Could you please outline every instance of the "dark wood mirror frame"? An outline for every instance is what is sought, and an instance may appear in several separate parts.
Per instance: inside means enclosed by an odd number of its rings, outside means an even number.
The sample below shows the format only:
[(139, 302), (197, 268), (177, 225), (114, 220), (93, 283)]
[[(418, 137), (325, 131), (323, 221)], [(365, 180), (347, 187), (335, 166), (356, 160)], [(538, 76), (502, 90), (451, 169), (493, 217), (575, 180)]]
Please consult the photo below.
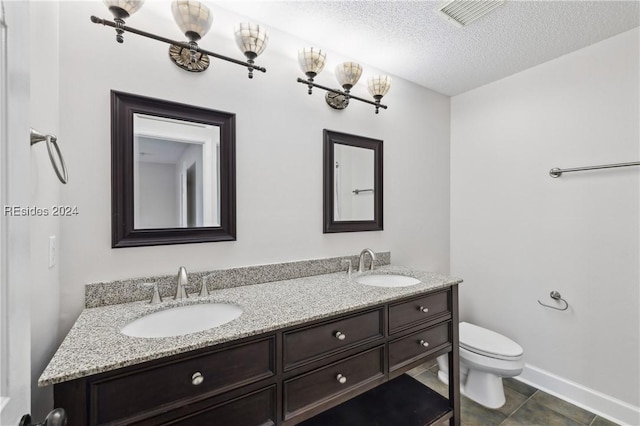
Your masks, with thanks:
[[(323, 204), (324, 233), (352, 232), (363, 231), (379, 231), (383, 229), (383, 141), (324, 129), (323, 133), (324, 139), (323, 164), (324, 199)], [(335, 143), (362, 148), (374, 150), (374, 220), (336, 221), (334, 217), (334, 147)]]
[[(207, 109), (199, 107), (115, 91), (111, 91), (111, 134), (112, 156), (112, 248), (193, 243), (236, 240), (236, 195), (235, 172), (235, 114)], [(134, 178), (133, 125), (135, 113), (208, 124), (220, 127), (220, 226), (212, 227), (141, 229), (134, 229)]]

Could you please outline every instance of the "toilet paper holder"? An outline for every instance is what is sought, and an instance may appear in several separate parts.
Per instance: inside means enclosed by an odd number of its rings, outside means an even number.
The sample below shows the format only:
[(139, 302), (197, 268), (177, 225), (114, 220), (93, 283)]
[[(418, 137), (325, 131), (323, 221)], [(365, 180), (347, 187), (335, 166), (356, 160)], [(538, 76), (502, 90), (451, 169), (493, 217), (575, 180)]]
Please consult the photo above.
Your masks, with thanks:
[(563, 311), (567, 310), (569, 306), (568, 302), (562, 298), (561, 294), (557, 291), (556, 292), (555, 290), (550, 292), (550, 297), (555, 300), (564, 303), (564, 307), (562, 308), (554, 306), (553, 306), (543, 303), (539, 300), (538, 301), (539, 304), (546, 307), (558, 310)]

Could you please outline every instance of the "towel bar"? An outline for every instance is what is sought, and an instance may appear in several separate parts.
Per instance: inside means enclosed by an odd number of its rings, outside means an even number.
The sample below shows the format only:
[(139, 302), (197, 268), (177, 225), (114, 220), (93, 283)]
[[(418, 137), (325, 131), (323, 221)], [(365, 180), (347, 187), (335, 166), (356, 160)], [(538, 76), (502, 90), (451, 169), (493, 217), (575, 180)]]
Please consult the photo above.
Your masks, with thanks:
[(624, 163), (610, 164), (594, 166), (583, 167), (562, 169), (557, 168), (553, 168), (549, 171), (549, 175), (553, 178), (559, 178), (563, 173), (568, 172), (582, 171), (599, 169), (612, 168), (634, 166), (640, 165), (640, 162), (630, 162), (628, 163)]

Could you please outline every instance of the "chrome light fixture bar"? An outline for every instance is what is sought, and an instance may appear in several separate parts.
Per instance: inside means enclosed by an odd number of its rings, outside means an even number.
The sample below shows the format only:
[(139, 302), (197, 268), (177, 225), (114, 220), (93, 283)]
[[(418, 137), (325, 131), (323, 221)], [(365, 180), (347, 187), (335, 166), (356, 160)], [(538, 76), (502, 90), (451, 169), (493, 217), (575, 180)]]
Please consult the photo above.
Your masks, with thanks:
[(247, 59), (245, 62), (200, 48), (197, 43), (210, 29), (213, 17), (207, 6), (195, 0), (173, 0), (172, 5), (172, 13), (175, 21), (189, 42), (182, 42), (173, 40), (134, 28), (125, 25), (124, 19), (128, 18), (142, 7), (144, 0), (102, 0), (114, 17), (114, 22), (91, 15), (91, 22), (116, 28), (116, 39), (119, 44), (124, 42), (123, 33), (128, 32), (169, 44), (169, 56), (176, 65), (185, 70), (192, 72), (200, 72), (206, 70), (209, 65), (209, 56), (244, 66), (248, 69), (248, 77), (253, 78), (253, 70), (266, 72), (266, 68), (255, 65), (254, 60), (265, 50), (268, 40), (268, 36), (264, 27), (257, 24), (243, 23), (237, 25), (234, 32), (236, 43)]
[(368, 82), (368, 90), (374, 99), (373, 101), (350, 94), (352, 88), (359, 80), (362, 74), (362, 66), (354, 62), (345, 62), (338, 65), (335, 70), (336, 78), (344, 90), (343, 91), (331, 88), (315, 83), (314, 79), (324, 68), (326, 60), (326, 53), (317, 48), (311, 47), (302, 49), (298, 53), (299, 64), (307, 79), (298, 78), (297, 82), (304, 84), (308, 86), (308, 94), (311, 95), (314, 87), (327, 91), (325, 98), (328, 104), (335, 109), (343, 109), (348, 106), (350, 99), (353, 99), (370, 104), (375, 106), (375, 113), (379, 114), (379, 108), (387, 109), (387, 106), (380, 103), (382, 97), (388, 93), (391, 85), (391, 77), (380, 75), (369, 77)]

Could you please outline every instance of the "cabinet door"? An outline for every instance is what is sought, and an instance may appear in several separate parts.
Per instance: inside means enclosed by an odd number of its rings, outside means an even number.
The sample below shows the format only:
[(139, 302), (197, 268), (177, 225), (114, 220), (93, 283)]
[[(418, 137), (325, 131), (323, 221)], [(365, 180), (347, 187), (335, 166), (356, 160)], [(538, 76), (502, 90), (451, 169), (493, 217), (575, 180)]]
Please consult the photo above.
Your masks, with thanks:
[(424, 329), (393, 341), (389, 343), (389, 368), (390, 372), (427, 356), (450, 345), (451, 325), (451, 320), (432, 327)]
[(328, 408), (334, 405), (336, 397), (348, 393), (354, 396), (362, 392), (364, 385), (374, 382), (384, 382), (384, 346), (372, 349), (294, 378), (284, 382), (284, 415), (286, 420), (296, 416), (314, 407), (322, 404)]
[(113, 424), (128, 424), (155, 414), (159, 411), (169, 411), (186, 400), (204, 399), (275, 375), (275, 337), (269, 337), (196, 356), (182, 358), (167, 364), (137, 369), (118, 375), (110, 375), (103, 379), (92, 381), (90, 385), (91, 408), (90, 425)]
[(389, 305), (389, 334), (393, 334), (399, 331), (428, 322), (447, 319), (451, 317), (451, 292), (448, 290), (433, 293), (406, 301)]
[(384, 338), (383, 321), (383, 308), (350, 316), (345, 316), (323, 323), (307, 327), (303, 327), (284, 333), (284, 370), (288, 371), (306, 362), (319, 359), (328, 355), (379, 339)]
[(164, 424), (169, 425), (187, 425), (192, 426), (196, 425), (225, 426), (270, 426), (276, 424), (276, 385), (270, 387), (200, 411)]

